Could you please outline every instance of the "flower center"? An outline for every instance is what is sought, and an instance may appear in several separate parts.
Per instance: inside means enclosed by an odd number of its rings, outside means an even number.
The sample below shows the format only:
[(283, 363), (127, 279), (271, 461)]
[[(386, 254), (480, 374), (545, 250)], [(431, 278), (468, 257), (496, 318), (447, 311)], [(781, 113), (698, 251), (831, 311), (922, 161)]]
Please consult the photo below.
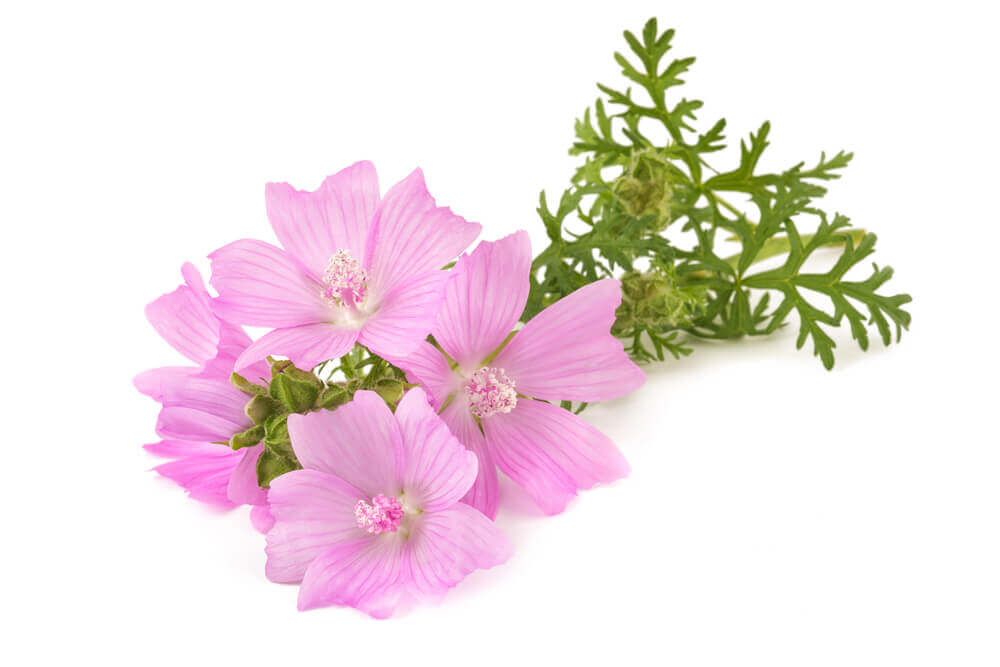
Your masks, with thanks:
[(338, 306), (346, 306), (351, 307), (363, 304), (367, 296), (367, 290), (368, 274), (352, 256), (348, 251), (340, 249), (331, 258), (323, 276), (323, 283), (325, 287), (322, 293), (324, 297)]
[(401, 522), (404, 512), (402, 503), (394, 496), (387, 498), (383, 493), (372, 498), (371, 504), (362, 499), (355, 504), (354, 512), (358, 527), (363, 529), (370, 534), (376, 535), (386, 532), (396, 532)]
[(464, 389), (473, 414), (481, 418), (489, 417), (499, 413), (508, 413), (517, 405), (517, 397), (514, 380), (508, 377), (502, 368), (482, 367), (472, 374)]

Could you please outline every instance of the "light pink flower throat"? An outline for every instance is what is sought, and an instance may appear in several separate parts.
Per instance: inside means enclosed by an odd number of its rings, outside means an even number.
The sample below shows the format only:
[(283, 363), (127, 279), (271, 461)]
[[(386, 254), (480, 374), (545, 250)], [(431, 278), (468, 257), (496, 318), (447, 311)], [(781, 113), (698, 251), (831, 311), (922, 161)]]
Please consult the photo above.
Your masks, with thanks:
[(323, 296), (338, 306), (354, 307), (363, 303), (367, 296), (368, 273), (348, 251), (340, 249), (331, 258), (323, 276), (324, 291)]
[(382, 493), (372, 498), (372, 504), (367, 503), (364, 499), (359, 500), (355, 506), (354, 511), (358, 527), (363, 529), (370, 534), (376, 535), (386, 532), (396, 532), (401, 522), (404, 512), (402, 503), (394, 496), (387, 497)]
[(481, 418), (489, 417), (499, 413), (508, 413), (517, 405), (517, 396), (514, 380), (508, 377), (502, 368), (483, 367), (474, 372), (465, 386), (464, 391), (469, 401), (471, 412)]

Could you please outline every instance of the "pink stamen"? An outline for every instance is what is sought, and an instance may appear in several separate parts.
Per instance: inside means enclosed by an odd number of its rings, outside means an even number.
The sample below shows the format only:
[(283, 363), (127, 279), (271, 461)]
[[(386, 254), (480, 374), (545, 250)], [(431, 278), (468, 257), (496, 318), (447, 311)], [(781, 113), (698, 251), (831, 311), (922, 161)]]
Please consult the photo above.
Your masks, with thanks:
[(517, 405), (517, 397), (514, 380), (508, 377), (503, 369), (499, 368), (483, 367), (473, 373), (465, 388), (472, 413), (481, 418), (489, 417), (498, 413), (508, 413)]
[(395, 496), (387, 497), (382, 493), (372, 498), (371, 505), (362, 499), (357, 502), (354, 511), (358, 527), (363, 529), (370, 534), (376, 535), (386, 532), (396, 532), (401, 522), (404, 513), (402, 504), (397, 500)]
[(363, 303), (367, 296), (367, 288), (368, 274), (352, 256), (348, 251), (341, 249), (336, 252), (330, 260), (323, 277), (324, 289), (323, 296), (338, 306), (347, 306), (351, 307)]

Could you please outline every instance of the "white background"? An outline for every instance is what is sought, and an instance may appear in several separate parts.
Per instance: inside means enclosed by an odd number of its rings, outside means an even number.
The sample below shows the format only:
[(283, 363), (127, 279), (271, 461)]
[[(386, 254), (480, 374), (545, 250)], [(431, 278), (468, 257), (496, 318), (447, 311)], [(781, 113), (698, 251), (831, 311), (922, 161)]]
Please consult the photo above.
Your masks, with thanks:
[[(1000, 665), (1000, 454), (997, 449), (997, 169), (996, 24), (985, 3), (545, 2), (526, 3), (184, 3), (8, 3), (0, 13), (0, 219), (3, 231), (3, 407), (2, 649), (4, 664), (456, 664), (878, 665)], [(647, 385), (630, 397), (584, 413), (618, 443), (634, 467), (629, 479), (582, 495), (563, 516), (540, 518), (508, 487), (499, 521), (518, 548), (508, 566), (471, 576), (439, 604), (384, 623), (345, 608), (297, 613), (295, 588), (266, 582), (262, 537), (250, 529), (245, 510), (212, 513), (148, 470), (156, 461), (139, 447), (152, 440), (156, 406), (132, 390), (129, 378), (142, 369), (181, 361), (144, 322), (142, 305), (179, 283), (179, 267), (240, 236), (274, 240), (264, 215), (263, 183), (276, 179), (307, 188), (358, 158), (376, 162), (384, 189), (419, 164), (437, 201), (484, 225), (488, 240), (527, 227), (538, 250), (544, 237), (534, 212), (539, 189), (560, 193), (578, 160), (567, 155), (574, 120), (596, 96), (595, 81), (621, 82), (611, 52), (624, 48), (620, 33), (654, 15), (677, 30), (675, 54), (699, 57), (684, 94), (707, 100), (701, 122), (725, 115), (733, 141), (769, 118), (774, 126), (765, 166), (780, 168), (846, 147), (858, 155), (827, 203), (880, 235), (876, 260), (897, 269), (889, 288), (914, 294), (912, 330), (898, 347), (862, 353), (841, 333), (834, 372), (794, 346), (794, 329), (767, 340), (699, 345), (690, 359), (651, 366)], [(713, 162), (729, 168), (732, 150)]]

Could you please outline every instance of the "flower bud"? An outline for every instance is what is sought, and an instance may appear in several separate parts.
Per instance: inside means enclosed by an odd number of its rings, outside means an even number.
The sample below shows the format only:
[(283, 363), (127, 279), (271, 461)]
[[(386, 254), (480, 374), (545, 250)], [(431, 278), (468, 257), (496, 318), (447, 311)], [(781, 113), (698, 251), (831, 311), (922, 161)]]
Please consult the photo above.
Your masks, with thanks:
[(657, 217), (657, 230), (662, 232), (672, 221), (671, 207), (674, 195), (672, 167), (665, 156), (657, 149), (644, 149), (633, 153), (624, 171), (612, 184), (612, 193), (630, 216), (638, 218), (652, 215)]
[(662, 331), (690, 326), (694, 318), (704, 309), (706, 302), (705, 289), (678, 287), (672, 267), (665, 267), (657, 264), (644, 273), (636, 271), (625, 274), (621, 279), (622, 301), (616, 313), (616, 319), (611, 332), (616, 335), (628, 335), (638, 329), (648, 329)]

